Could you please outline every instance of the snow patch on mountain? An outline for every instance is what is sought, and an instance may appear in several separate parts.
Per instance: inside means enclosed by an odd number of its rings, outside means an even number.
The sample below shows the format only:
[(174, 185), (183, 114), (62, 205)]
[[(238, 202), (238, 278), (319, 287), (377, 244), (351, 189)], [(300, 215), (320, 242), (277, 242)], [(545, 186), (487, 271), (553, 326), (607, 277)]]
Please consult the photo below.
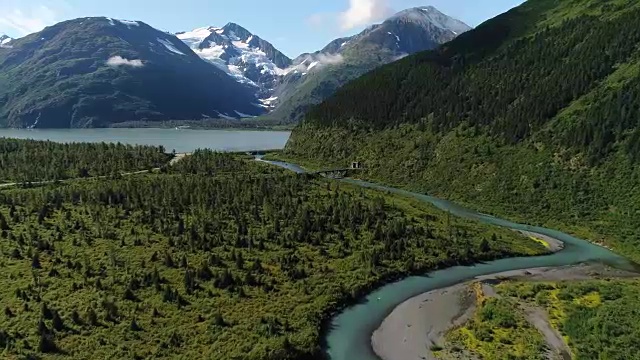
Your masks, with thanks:
[(184, 56), (186, 56), (187, 55), (177, 49), (174, 44), (170, 42), (171, 41), (165, 39), (157, 38), (157, 41), (163, 45), (164, 45), (166, 49), (173, 53)]
[[(239, 82), (257, 88), (260, 97), (269, 97), (280, 78), (288, 72), (283, 68), (278, 66), (275, 62), (282, 63), (283, 55), (268, 43), (236, 24), (231, 23), (222, 28), (212, 26), (199, 28), (186, 32), (176, 33), (177, 37), (194, 51), (198, 56), (226, 72)], [(288, 58), (284, 57), (286, 61), (291, 62)]]
[(198, 46), (209, 36), (216, 30), (220, 30), (218, 28), (210, 27), (204, 27), (189, 31), (176, 34), (177, 37), (190, 47), (193, 48)]
[(269, 108), (273, 106), (275, 101), (279, 98), (276, 96), (265, 99), (259, 99), (260, 102), (262, 107)]
[(103, 18), (106, 19), (109, 23), (110, 25), (115, 26), (116, 26), (116, 21), (130, 28), (133, 26), (137, 26), (138, 28), (140, 25), (140, 23), (136, 21), (121, 19), (115, 19), (108, 17)]
[(0, 38), (0, 48), (12, 48), (12, 47), (9, 43), (13, 40), (15, 40), (6, 35), (1, 35)]
[(236, 118), (228, 115), (227, 114), (218, 112), (219, 117), (224, 119), (231, 120), (236, 120)]
[(241, 118), (252, 118), (256, 116), (245, 114), (236, 110), (233, 111)]
[[(202, 58), (218, 66), (223, 63), (227, 66), (230, 72), (236, 73), (244, 68), (252, 65), (259, 70), (261, 74), (269, 74), (277, 76), (284, 75), (284, 70), (275, 65), (269, 58), (266, 53), (257, 46), (252, 46), (253, 35), (243, 40), (233, 31), (226, 33), (224, 28), (210, 27), (205, 27), (186, 32), (179, 33), (175, 35)], [(219, 35), (218, 41), (208, 40), (214, 33)], [(255, 82), (247, 78), (244, 82), (249, 83)]]
[(444, 14), (432, 6), (428, 6), (424, 7), (418, 7), (405, 10), (398, 13), (393, 16), (389, 20), (399, 19), (402, 18), (420, 25), (427, 28), (430, 25), (434, 26), (443, 30), (449, 31), (456, 35), (466, 32), (472, 29), (471, 27), (460, 21)]
[(136, 21), (126, 20), (118, 19), (117, 21), (125, 25), (130, 28), (132, 26), (140, 26), (140, 24)]

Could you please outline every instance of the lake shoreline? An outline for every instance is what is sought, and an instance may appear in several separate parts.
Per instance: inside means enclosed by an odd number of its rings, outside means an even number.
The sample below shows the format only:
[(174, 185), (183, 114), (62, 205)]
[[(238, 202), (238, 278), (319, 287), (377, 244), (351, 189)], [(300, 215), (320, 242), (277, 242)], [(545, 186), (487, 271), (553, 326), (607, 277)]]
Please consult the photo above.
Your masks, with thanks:
[(120, 143), (130, 145), (140, 145), (163, 146), (166, 152), (189, 153), (201, 148), (227, 152), (238, 152), (259, 150), (264, 151), (283, 148), (290, 137), (290, 131), (261, 131), (248, 129), (238, 130), (223, 129), (217, 130), (200, 129), (196, 130), (185, 129), (185, 130), (146, 128), (98, 128), (94, 129), (0, 129), (0, 138), (26, 139), (64, 143), (102, 143)]

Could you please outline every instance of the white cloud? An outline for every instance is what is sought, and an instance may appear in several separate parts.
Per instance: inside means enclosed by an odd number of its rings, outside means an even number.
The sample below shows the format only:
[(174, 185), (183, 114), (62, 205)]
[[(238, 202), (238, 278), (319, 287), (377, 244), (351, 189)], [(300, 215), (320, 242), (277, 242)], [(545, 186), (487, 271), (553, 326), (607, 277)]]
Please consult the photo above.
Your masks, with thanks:
[(115, 56), (110, 58), (109, 58), (106, 63), (109, 66), (115, 67), (122, 66), (141, 67), (144, 65), (142, 61), (138, 59), (130, 60), (127, 59), (119, 56)]
[(400, 60), (410, 55), (411, 54), (406, 53), (402, 53), (404, 54), (401, 54), (393, 58), (392, 61), (393, 62)]
[(324, 65), (331, 64), (331, 65), (338, 64), (342, 63), (344, 60), (343, 56), (339, 54), (332, 55), (330, 54), (325, 54), (321, 53), (314, 56), (314, 61), (318, 61), (319, 63)]
[(60, 20), (60, 14), (49, 6), (41, 5), (32, 6), (27, 8), (12, 7), (8, 4), (4, 5), (0, 5), (0, 28), (6, 28), (8, 32), (14, 32), (22, 36), (39, 31), (50, 25), (54, 24)]
[(321, 53), (319, 54), (308, 54), (305, 58), (300, 64), (290, 67), (285, 70), (286, 73), (293, 71), (297, 71), (303, 73), (307, 72), (313, 68), (318, 69), (327, 65), (335, 65), (344, 62), (344, 57), (340, 54), (327, 54)]
[(388, 0), (349, 0), (349, 8), (345, 11), (339, 14), (339, 19), (340, 25), (343, 30), (349, 30), (358, 27), (368, 25), (372, 23), (386, 18), (394, 13), (393, 9), (388, 4)]

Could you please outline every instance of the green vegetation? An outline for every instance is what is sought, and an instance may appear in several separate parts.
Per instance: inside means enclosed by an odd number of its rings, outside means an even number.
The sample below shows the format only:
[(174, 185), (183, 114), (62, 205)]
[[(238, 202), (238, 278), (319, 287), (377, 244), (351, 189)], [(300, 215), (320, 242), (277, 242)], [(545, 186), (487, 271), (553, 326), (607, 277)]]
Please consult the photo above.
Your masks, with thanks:
[(274, 111), (264, 116), (264, 120), (278, 120), (288, 123), (296, 123), (302, 120), (308, 110), (329, 97), (341, 87), (351, 81), (382, 65), (392, 62), (404, 56), (424, 50), (432, 49), (453, 39), (456, 35), (449, 31), (435, 26), (423, 24), (418, 20), (425, 16), (421, 10), (414, 10), (410, 13), (406, 13), (402, 16), (390, 18), (381, 24), (370, 27), (351, 37), (336, 39), (314, 55), (331, 56), (341, 59), (340, 63), (332, 64), (325, 64), (320, 68), (315, 68), (303, 77), (298, 73), (293, 73), (285, 77), (282, 84), (276, 91), (278, 98), (278, 105)]
[[(446, 337), (447, 341), (454, 349), (463, 349), (482, 359), (489, 360), (518, 359), (525, 360), (542, 360), (547, 358), (545, 355), (546, 345), (542, 336), (526, 319), (524, 313), (518, 306), (517, 302), (511, 299), (497, 298), (486, 298), (480, 297), (477, 302), (478, 307), (472, 319), (463, 326), (457, 328), (448, 333)], [(481, 284), (475, 284), (478, 288)]]
[(172, 174), (197, 174), (211, 176), (217, 176), (226, 175), (236, 177), (244, 175), (256, 176), (260, 174), (269, 175), (282, 175), (286, 170), (261, 162), (253, 161), (254, 157), (250, 155), (235, 155), (231, 156), (225, 153), (221, 153), (209, 150), (196, 150), (192, 155), (188, 156), (169, 167), (162, 170)]
[(635, 359), (640, 351), (640, 346), (637, 341), (640, 336), (640, 325), (637, 320), (640, 316), (637, 304), (640, 293), (640, 282), (636, 280), (594, 280), (589, 281), (550, 283), (508, 282), (498, 286), (500, 294), (510, 298), (506, 301), (521, 301), (545, 308), (549, 314), (551, 324), (562, 333), (569, 345), (576, 360), (597, 359), (611, 359), (620, 360)]
[(362, 176), (373, 180), (449, 198), (486, 212), (560, 229), (609, 246), (640, 262), (640, 219), (637, 215), (637, 205), (640, 200), (640, 169), (637, 165), (640, 157), (640, 128), (637, 121), (640, 116), (640, 28), (636, 25), (640, 14), (640, 2), (628, 0), (530, 0), (521, 6), (485, 23), (435, 51), (420, 53), (381, 68), (347, 85), (334, 96), (311, 111), (303, 123), (295, 130), (283, 156), (299, 163), (344, 166), (354, 160), (362, 161), (367, 170)]
[(333, 313), (379, 284), (405, 275), (445, 267), (508, 256), (541, 254), (547, 252), (541, 245), (513, 232), (454, 218), (417, 201), (274, 169), (243, 156), (200, 151), (160, 172), (112, 179), (94, 179), (26, 189), (0, 191), (0, 294), (4, 309), (0, 317), (0, 339), (4, 358), (151, 358), (291, 359), (319, 357), (322, 325)]
[(171, 159), (172, 155), (166, 154), (163, 147), (141, 146), (102, 143), (98, 144), (84, 143), (76, 143), (64, 144), (45, 141), (20, 140), (0, 138), (0, 184), (4, 182), (20, 182), (58, 180), (72, 178), (78, 178), (117, 174), (129, 171), (136, 171), (161, 167)]

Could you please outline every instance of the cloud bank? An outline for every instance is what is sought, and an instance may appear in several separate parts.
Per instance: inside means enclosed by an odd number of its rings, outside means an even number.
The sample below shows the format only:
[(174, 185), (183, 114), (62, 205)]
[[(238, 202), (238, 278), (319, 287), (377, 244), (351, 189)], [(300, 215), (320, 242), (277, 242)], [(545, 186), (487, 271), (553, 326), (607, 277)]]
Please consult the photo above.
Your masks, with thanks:
[(0, 11), (0, 24), (16, 31), (21, 35), (25, 35), (39, 31), (48, 25), (55, 23), (57, 19), (56, 12), (45, 6), (38, 6), (38, 7), (25, 11), (18, 9), (14, 9), (6, 11)]
[(335, 65), (344, 62), (344, 57), (340, 54), (327, 54), (322, 53), (318, 54), (311, 54), (307, 55), (303, 61), (297, 65), (291, 66), (284, 71), (287, 73), (294, 71), (305, 73), (313, 69), (318, 69), (328, 65)]
[(349, 8), (345, 11), (339, 14), (339, 23), (343, 31), (344, 30), (348, 30), (362, 26), (365, 26), (377, 21), (382, 20), (390, 16), (394, 13), (393, 9), (388, 5), (388, 0), (349, 0)]
[(142, 61), (138, 59), (130, 60), (127, 59), (119, 56), (115, 56), (110, 58), (109, 58), (106, 63), (109, 66), (115, 67), (122, 66), (141, 67), (144, 65)]
[(65, 0), (35, 0), (31, 1), (19, 0), (0, 0), (0, 33), (7, 33), (16, 37), (22, 36), (40, 31), (46, 27), (54, 24), (69, 16), (69, 13), (72, 9)]

